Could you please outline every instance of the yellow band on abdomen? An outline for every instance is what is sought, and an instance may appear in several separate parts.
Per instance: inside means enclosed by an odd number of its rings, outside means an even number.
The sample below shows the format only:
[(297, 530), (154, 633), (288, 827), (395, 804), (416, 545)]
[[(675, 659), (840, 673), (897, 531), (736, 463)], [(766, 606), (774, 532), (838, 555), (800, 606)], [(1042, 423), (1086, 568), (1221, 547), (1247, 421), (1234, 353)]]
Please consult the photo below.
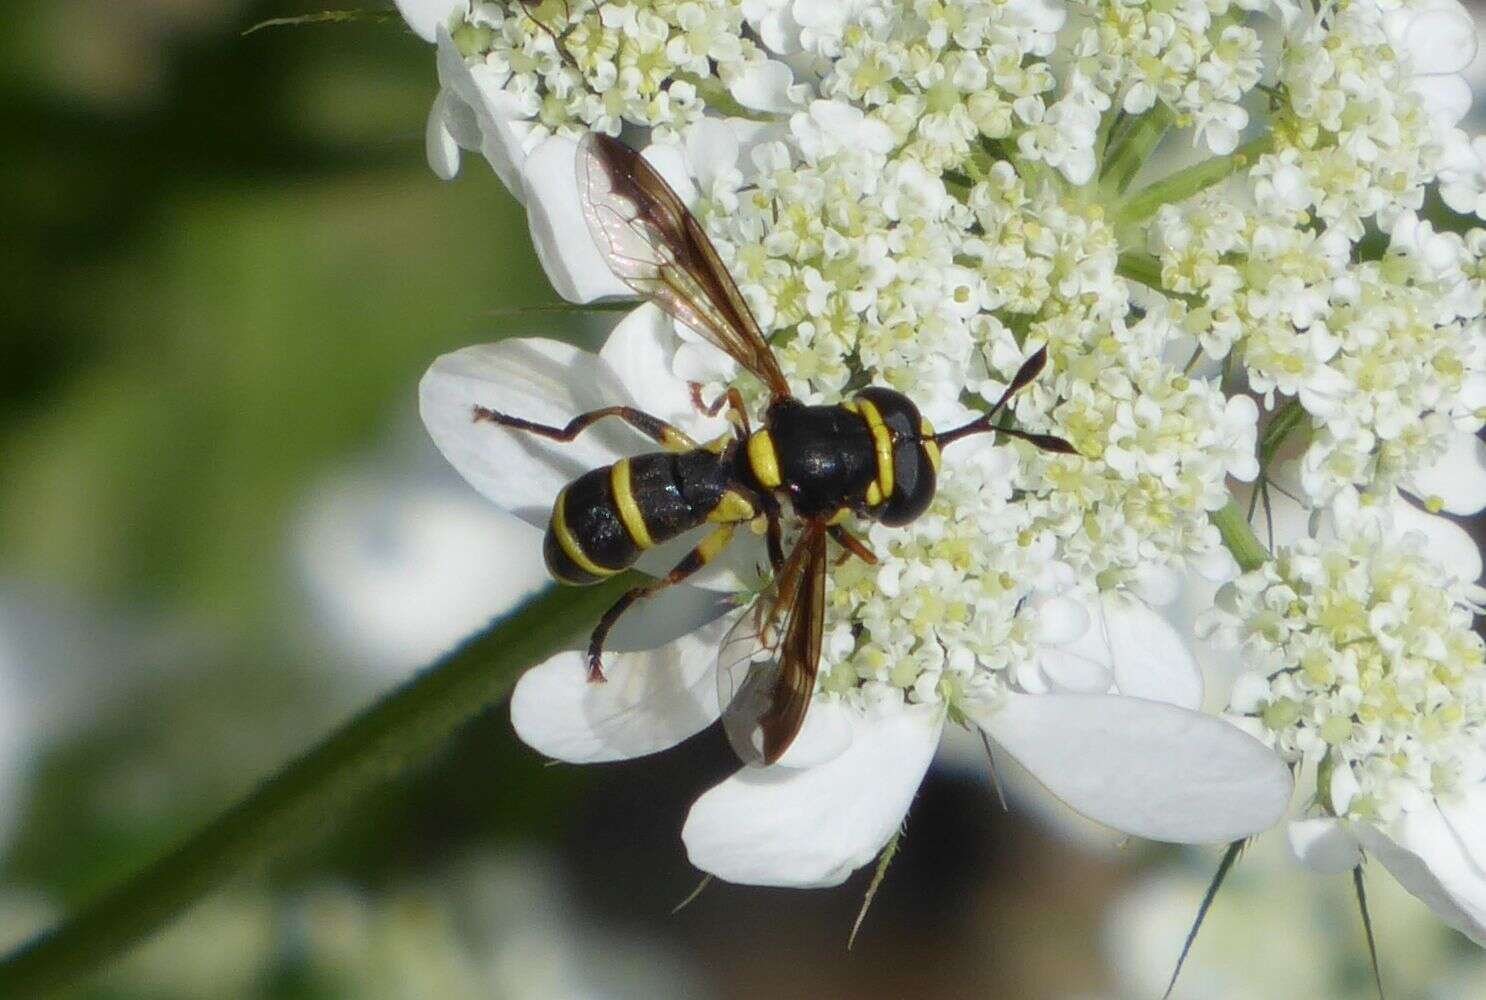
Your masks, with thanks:
[(611, 489), (621, 521), (637, 547), (643, 550), (652, 548), (655, 544), (644, 521), (641, 511), (632, 492), (630, 478), (630, 460), (625, 458), (611, 466)]
[(559, 494), (554, 504), (551, 525), (554, 534), (564, 553), (581, 569), (595, 576), (604, 577), (615, 575), (619, 570), (603, 567), (594, 562), (583, 550), (571, 532), (566, 522), (565, 511), (566, 487)]

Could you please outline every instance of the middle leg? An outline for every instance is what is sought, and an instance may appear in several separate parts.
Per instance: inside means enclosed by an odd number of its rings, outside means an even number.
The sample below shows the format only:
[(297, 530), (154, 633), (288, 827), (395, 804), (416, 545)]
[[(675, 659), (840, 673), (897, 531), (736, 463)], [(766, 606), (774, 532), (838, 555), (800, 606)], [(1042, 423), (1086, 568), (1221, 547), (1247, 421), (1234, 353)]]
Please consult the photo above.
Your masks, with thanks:
[(844, 562), (849, 556), (854, 555), (871, 565), (875, 565), (878, 561), (874, 552), (861, 540), (845, 528), (839, 525), (831, 525), (828, 530), (831, 536), (844, 550), (840, 562)]

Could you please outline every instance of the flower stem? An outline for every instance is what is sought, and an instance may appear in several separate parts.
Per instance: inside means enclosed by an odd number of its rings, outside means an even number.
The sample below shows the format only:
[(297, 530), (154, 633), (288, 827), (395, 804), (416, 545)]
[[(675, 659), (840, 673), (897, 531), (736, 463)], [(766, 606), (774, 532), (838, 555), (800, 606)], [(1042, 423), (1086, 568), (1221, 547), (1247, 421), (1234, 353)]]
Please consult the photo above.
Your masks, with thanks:
[(1122, 195), (1173, 123), (1174, 115), (1165, 105), (1158, 103), (1133, 122), (1123, 133), (1109, 151), (1100, 173), (1101, 183), (1107, 191)]
[(1280, 446), (1290, 433), (1307, 422), (1309, 415), (1297, 398), (1291, 398), (1276, 411), (1265, 429), (1259, 444), (1259, 457), (1261, 468), (1266, 468)]
[(57, 927), (0, 960), (0, 997), (34, 997), (72, 985), (173, 918), (228, 877), (304, 846), (324, 834), (354, 801), (434, 750), (469, 720), (506, 698), (522, 671), (566, 647), (578, 628), (593, 621), (625, 590), (643, 581), (642, 575), (629, 571), (587, 588), (549, 588), (377, 702), (283, 769), (174, 849)]
[(1260, 542), (1236, 500), (1230, 500), (1226, 506), (1210, 515), (1211, 520), (1218, 529), (1223, 542), (1245, 573), (1263, 566), (1269, 559), (1269, 552)]
[(1137, 251), (1129, 251), (1119, 254), (1116, 266), (1116, 272), (1119, 276), (1144, 285), (1157, 291), (1168, 297), (1186, 302), (1190, 306), (1201, 305), (1201, 298), (1197, 295), (1175, 292), (1164, 287), (1162, 283), (1161, 264), (1158, 258), (1151, 254)]
[(1236, 171), (1243, 169), (1259, 157), (1273, 148), (1273, 135), (1264, 135), (1240, 147), (1231, 154), (1212, 158), (1178, 171), (1143, 188), (1123, 201), (1114, 214), (1116, 226), (1141, 222), (1148, 218), (1164, 205), (1180, 202), (1221, 181)]

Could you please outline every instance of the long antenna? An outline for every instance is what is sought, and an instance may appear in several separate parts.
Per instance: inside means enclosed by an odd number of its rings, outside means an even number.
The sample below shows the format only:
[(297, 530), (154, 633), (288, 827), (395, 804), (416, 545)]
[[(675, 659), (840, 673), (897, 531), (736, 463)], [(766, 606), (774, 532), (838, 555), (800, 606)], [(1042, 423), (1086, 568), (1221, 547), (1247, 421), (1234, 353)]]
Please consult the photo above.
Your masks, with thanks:
[(995, 426), (993, 422), (1014, 395), (1026, 388), (1041, 374), (1047, 363), (1047, 348), (1043, 346), (1023, 363), (1006, 389), (989, 411), (980, 417), (960, 427), (936, 435), (935, 440), (941, 448), (945, 447), (964, 437), (987, 432), (995, 432), (1023, 440), (1043, 450), (1061, 454), (1078, 454), (1077, 450), (1065, 439), (1053, 435), (1032, 433), (1009, 428)]

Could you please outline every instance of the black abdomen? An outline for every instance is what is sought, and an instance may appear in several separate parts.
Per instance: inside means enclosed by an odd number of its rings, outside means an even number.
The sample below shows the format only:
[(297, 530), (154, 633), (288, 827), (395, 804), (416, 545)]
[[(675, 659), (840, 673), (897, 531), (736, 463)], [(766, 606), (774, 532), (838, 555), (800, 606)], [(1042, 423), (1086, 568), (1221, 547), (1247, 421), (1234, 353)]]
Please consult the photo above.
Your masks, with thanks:
[(589, 585), (632, 566), (644, 550), (660, 544), (704, 523), (729, 487), (733, 462), (730, 448), (724, 455), (703, 449), (677, 454), (659, 452), (646, 454), (589, 472), (576, 479), (558, 495), (544, 541), (544, 555), (550, 573), (562, 584)]

